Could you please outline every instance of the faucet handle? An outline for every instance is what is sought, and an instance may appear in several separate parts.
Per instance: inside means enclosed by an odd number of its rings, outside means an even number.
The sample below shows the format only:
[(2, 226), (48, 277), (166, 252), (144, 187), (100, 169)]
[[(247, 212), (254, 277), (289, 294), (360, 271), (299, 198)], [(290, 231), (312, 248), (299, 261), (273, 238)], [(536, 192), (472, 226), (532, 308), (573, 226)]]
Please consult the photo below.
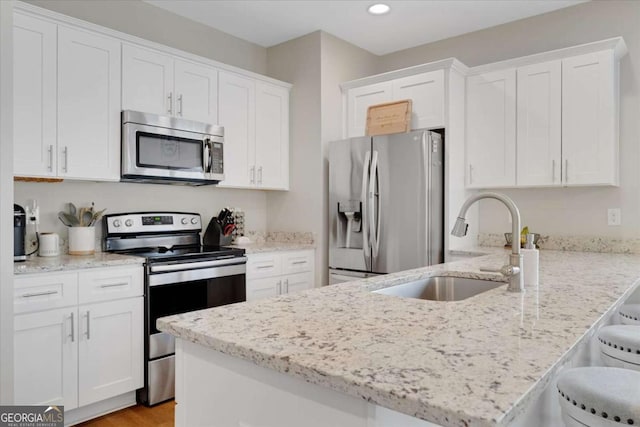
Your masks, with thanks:
[(509, 277), (516, 275), (520, 273), (520, 269), (518, 266), (506, 265), (500, 269), (500, 271), (504, 276)]

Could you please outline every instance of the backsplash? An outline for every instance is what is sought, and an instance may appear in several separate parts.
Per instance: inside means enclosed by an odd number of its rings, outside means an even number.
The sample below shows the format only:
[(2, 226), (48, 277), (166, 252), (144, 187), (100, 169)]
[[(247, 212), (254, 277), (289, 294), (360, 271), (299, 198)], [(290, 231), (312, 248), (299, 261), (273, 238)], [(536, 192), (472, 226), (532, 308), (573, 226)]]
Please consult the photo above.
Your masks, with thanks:
[(308, 244), (314, 244), (316, 240), (314, 233), (310, 232), (285, 232), (281, 231), (275, 232), (248, 231), (244, 234), (254, 243), (276, 242)]
[[(632, 254), (640, 254), (640, 238), (628, 239), (621, 239), (612, 237), (600, 236), (551, 236), (542, 235), (539, 241), (540, 249), (567, 251), (588, 252), (609, 253)], [(506, 242), (503, 234), (491, 233), (480, 233), (478, 237), (478, 246), (500, 247), (504, 246)]]

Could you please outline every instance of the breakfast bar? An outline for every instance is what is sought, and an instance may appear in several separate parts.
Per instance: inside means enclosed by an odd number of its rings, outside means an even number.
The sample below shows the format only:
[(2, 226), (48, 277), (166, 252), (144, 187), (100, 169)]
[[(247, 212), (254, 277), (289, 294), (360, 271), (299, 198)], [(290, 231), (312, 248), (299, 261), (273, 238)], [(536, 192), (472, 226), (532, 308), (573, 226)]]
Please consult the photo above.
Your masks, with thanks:
[(563, 367), (598, 364), (598, 359), (590, 354), (591, 338), (598, 328), (611, 322), (618, 306), (628, 300), (639, 300), (636, 290), (640, 276), (640, 256), (632, 255), (549, 251), (540, 252), (540, 285), (527, 287), (523, 293), (506, 292), (506, 284), (460, 301), (448, 302), (404, 298), (371, 292), (432, 276), (448, 276), (501, 281), (501, 275), (481, 272), (479, 268), (503, 265), (507, 252), (493, 249), (494, 254), (317, 289), (297, 294), (166, 317), (158, 320), (158, 328), (177, 337), (176, 398), (176, 425), (253, 426), (354, 426), (499, 426), (556, 425), (557, 412), (554, 379)]

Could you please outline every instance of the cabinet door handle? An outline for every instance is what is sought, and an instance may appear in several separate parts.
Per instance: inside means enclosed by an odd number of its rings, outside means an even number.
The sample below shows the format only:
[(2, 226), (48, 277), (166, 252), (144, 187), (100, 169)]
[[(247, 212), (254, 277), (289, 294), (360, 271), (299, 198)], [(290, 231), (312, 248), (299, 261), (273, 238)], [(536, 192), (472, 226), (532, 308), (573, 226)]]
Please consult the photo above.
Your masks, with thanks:
[(52, 172), (53, 160), (53, 145), (49, 145), (48, 150), (48, 171)]
[(63, 149), (64, 165), (63, 170), (64, 172), (68, 172), (68, 147), (66, 146), (65, 145)]
[(184, 95), (180, 94), (177, 99), (178, 103), (178, 113), (181, 117), (183, 114), (182, 110), (183, 100), (183, 96)]
[(74, 321), (74, 312), (71, 312), (70, 318), (71, 332), (71, 342), (74, 342), (75, 340)]
[(565, 183), (568, 183), (568, 159), (565, 159)]
[(276, 285), (277, 289), (277, 295), (281, 295), (282, 293), (282, 281), (280, 281), (282, 280), (278, 281)]
[(288, 295), (289, 291), (289, 286), (288, 279), (285, 279), (285, 293), (287, 293)]
[(168, 96), (168, 107), (167, 112), (171, 114), (173, 109), (172, 106), (173, 102), (172, 97), (172, 92), (170, 92)]
[(473, 182), (473, 168), (472, 164), (469, 164), (469, 184), (471, 185)]
[(263, 168), (261, 165), (258, 169), (258, 184), (262, 184), (262, 172)]
[(104, 284), (99, 287), (103, 288), (107, 288), (125, 286), (129, 284), (126, 282), (120, 282), (122, 283)]
[(555, 164), (555, 160), (552, 160), (552, 183), (555, 183), (555, 169), (556, 165)]
[(306, 264), (307, 261), (294, 261), (296, 262), (293, 262), (291, 263), (295, 265)]
[(50, 290), (52, 291), (48, 291), (33, 293), (27, 293), (22, 295), (22, 297), (27, 298), (39, 296), (53, 295), (58, 293), (58, 291), (54, 290)]
[(250, 169), (250, 183), (253, 184), (255, 183), (255, 166), (252, 166)]
[(87, 311), (86, 314), (86, 318), (87, 320), (86, 325), (87, 329), (86, 330), (86, 336), (88, 341), (90, 338), (90, 311)]
[(263, 266), (257, 266), (257, 269), (263, 269), (272, 268), (275, 266), (271, 265), (265, 265)]

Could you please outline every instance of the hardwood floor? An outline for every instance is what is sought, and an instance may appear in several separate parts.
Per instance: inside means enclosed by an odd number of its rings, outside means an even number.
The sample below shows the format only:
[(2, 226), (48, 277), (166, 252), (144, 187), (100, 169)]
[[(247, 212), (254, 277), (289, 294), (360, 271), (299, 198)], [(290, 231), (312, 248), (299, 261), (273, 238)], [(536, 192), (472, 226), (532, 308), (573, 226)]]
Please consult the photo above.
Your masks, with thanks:
[(80, 424), (78, 424), (79, 427), (174, 427), (174, 410), (175, 402), (172, 400), (151, 408), (140, 405), (133, 406)]

